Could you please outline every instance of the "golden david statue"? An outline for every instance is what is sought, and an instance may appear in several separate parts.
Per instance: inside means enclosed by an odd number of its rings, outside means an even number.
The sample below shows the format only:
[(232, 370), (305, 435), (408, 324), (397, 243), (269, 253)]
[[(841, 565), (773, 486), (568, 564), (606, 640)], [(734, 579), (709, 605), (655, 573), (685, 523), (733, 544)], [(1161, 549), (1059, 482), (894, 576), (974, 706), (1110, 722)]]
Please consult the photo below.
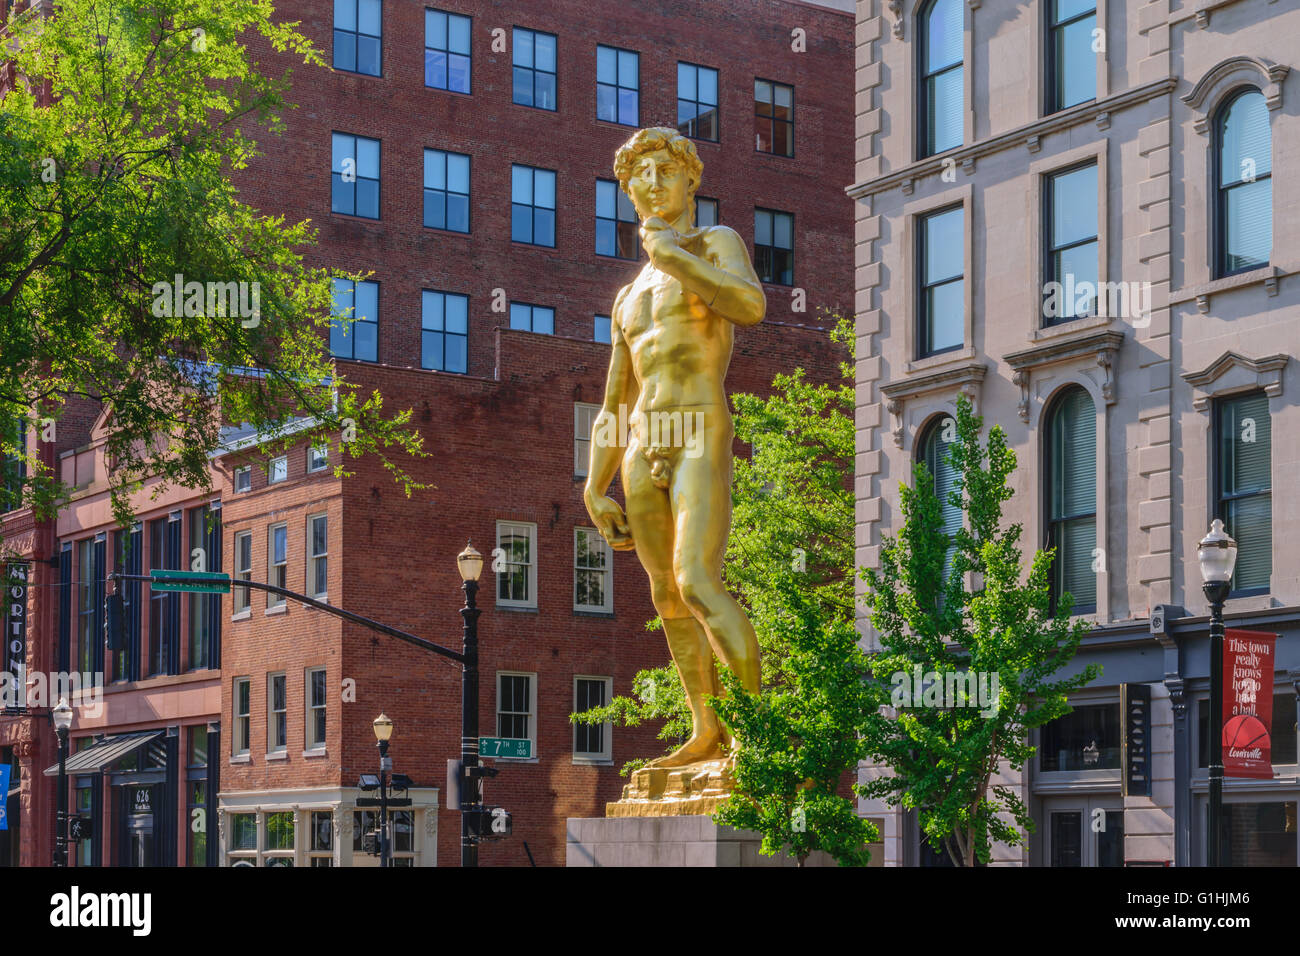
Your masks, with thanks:
[[(754, 326), (765, 318), (765, 296), (741, 236), (726, 226), (695, 228), (694, 197), (703, 169), (692, 142), (671, 128), (642, 128), (617, 151), (613, 170), (641, 220), (640, 236), (649, 261), (617, 297), (611, 315), (611, 357), (602, 409), (594, 426), (584, 501), (594, 523), (614, 550), (634, 549), (643, 565), (692, 716), (693, 732), (683, 746), (634, 773), (621, 801), (607, 805), (610, 817), (711, 812), (730, 790), (729, 763), (734, 742), (704, 697), (721, 694), (715, 655), (754, 693), (759, 689), (759, 650), (752, 625), (722, 582), (722, 564), (730, 529), (733, 426), (723, 382), (732, 356), (734, 327)], [(606, 494), (616, 471), (620, 471), (627, 512)]]

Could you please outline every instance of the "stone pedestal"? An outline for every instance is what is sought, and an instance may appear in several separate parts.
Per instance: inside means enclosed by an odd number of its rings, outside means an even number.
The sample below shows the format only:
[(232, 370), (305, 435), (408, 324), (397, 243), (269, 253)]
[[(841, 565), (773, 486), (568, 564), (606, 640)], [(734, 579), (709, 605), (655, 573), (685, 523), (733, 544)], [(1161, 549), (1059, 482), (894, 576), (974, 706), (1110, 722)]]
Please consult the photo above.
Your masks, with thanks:
[(626, 817), (710, 815), (727, 799), (734, 787), (734, 778), (729, 761), (717, 760), (701, 762), (680, 768), (646, 767), (633, 771), (629, 783), (624, 786), (622, 800), (606, 804), (606, 817)]
[[(774, 857), (763, 856), (759, 851), (761, 837), (756, 833), (717, 825), (706, 815), (666, 815), (630, 817), (569, 818), (567, 822), (566, 866), (666, 866), (725, 867), (733, 866), (794, 867), (797, 861), (784, 854)], [(810, 854), (805, 866), (835, 866), (835, 861), (824, 852)]]

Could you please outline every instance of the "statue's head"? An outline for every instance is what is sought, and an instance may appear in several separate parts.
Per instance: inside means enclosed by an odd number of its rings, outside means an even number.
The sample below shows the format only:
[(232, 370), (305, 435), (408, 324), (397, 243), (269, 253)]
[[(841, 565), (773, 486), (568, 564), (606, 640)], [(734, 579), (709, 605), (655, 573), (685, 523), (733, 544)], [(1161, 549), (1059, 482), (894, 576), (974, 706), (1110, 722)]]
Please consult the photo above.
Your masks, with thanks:
[(614, 171), (622, 188), (632, 201), (641, 220), (657, 215), (672, 223), (684, 211), (691, 210), (693, 220), (693, 199), (702, 175), (702, 164), (690, 139), (668, 127), (653, 127), (639, 130), (616, 153)]

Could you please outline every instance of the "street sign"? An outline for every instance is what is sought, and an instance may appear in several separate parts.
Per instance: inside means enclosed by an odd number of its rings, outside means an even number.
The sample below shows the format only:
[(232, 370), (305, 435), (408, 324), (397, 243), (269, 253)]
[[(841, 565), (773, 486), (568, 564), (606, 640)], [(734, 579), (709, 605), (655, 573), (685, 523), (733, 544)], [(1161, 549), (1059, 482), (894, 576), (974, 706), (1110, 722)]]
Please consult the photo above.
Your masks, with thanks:
[(217, 572), (203, 572), (150, 569), (151, 590), (169, 592), (230, 593), (231, 581), (229, 575)]
[(528, 739), (521, 739), (490, 737), (480, 737), (480, 757), (532, 758), (532, 741)]

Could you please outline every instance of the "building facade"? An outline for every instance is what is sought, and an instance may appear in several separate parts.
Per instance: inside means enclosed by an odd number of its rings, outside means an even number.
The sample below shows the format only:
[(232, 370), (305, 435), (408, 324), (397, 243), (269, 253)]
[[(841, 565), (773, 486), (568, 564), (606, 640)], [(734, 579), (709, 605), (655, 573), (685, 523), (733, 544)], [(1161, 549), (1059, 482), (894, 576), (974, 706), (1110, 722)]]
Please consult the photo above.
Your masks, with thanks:
[[(1300, 189), (1286, 172), (1300, 135), (1294, 55), (1300, 12), (1286, 3), (945, 0), (860, 0), (856, 41), (856, 278), (858, 350), (858, 546), (861, 565), (874, 566), (883, 537), (899, 525), (899, 487), (922, 457), (943, 471), (942, 425), (966, 394), (988, 426), (1001, 425), (1019, 460), (1005, 518), (1023, 524), (1025, 548), (1056, 546), (1053, 588), (1074, 595), (1076, 612), (1093, 626), (1072, 668), (1100, 663), (1103, 675), (1073, 700), (1075, 713), (1033, 733), (1039, 753), (1022, 772), (1005, 767), (997, 782), (1014, 787), (1037, 821), (1027, 849), (995, 846), (994, 863), (1034, 865), (1203, 864), (1206, 859), (1208, 624), (1196, 547), (1214, 518), (1222, 518), (1240, 548), (1226, 624), (1279, 635), (1273, 678), (1273, 780), (1228, 779), (1225, 784), (1225, 863), (1296, 865), (1297, 813), (1296, 695), (1300, 685), (1300, 513), (1295, 506), (1300, 399), (1295, 380), (1300, 341)], [(872, 801), (861, 811), (883, 822), (887, 865), (933, 863), (911, 815)], [(1141, 715), (1149, 722), (1149, 779), (1126, 782), (1120, 754)]]

